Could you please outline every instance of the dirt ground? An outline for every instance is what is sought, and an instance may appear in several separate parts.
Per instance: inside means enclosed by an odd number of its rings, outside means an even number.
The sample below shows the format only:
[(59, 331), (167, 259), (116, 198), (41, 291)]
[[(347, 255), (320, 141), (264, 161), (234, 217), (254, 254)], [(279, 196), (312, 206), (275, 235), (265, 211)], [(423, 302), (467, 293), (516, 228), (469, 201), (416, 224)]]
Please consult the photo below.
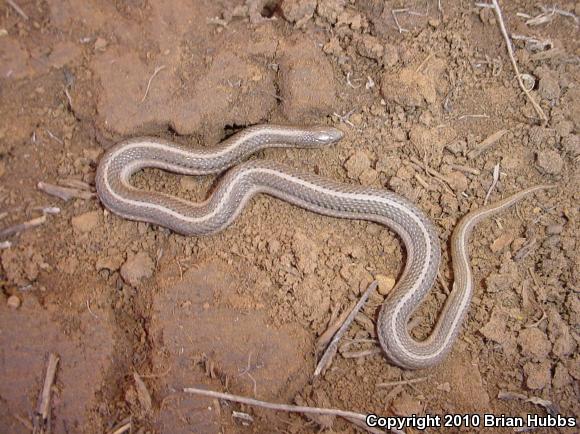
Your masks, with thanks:
[[(283, 403), (299, 403), (386, 415), (435, 414), (476, 412), (520, 416), (551, 413), (580, 418), (579, 173), (580, 143), (579, 2), (563, 0), (541, 16), (543, 2), (517, 0), (500, 2), (524, 82), (548, 119), (544, 123), (519, 87), (494, 12), (468, 1), (402, 0), (398, 1), (344, 0), (230, 1), (190, 0), (17, 0), (23, 15), (7, 2), (0, 4), (0, 229), (32, 220), (42, 224), (3, 239), (0, 255), (0, 424), (3, 432), (30, 433), (50, 352), (60, 357), (52, 393), (50, 426), (54, 433), (137, 432), (142, 433), (316, 433), (320, 425), (301, 416), (277, 413), (184, 394), (183, 387), (202, 387)], [(405, 264), (405, 252), (400, 240), (388, 229), (366, 222), (337, 220), (313, 214), (266, 196), (255, 197), (231, 228), (208, 238), (184, 237), (153, 225), (128, 221), (104, 210), (94, 194), (95, 168), (104, 150), (123, 138), (147, 134), (197, 147), (210, 147), (243, 127), (263, 123), (335, 125), (346, 133), (336, 146), (317, 150), (266, 150), (258, 155), (343, 182), (389, 188), (415, 202), (435, 222), (444, 252), (440, 280), (411, 320), (417, 337), (428, 336), (452, 283), (448, 241), (459, 217), (483, 204), (498, 164), (501, 178), (490, 194), (491, 201), (535, 184), (555, 184), (558, 188), (541, 192), (477, 228), (470, 244), (476, 291), (468, 318), (449, 358), (438, 367), (412, 373), (390, 365), (381, 352), (360, 353), (378, 348), (374, 323), (380, 304)], [(316, 340), (345, 308), (350, 307), (374, 277), (382, 283), (350, 328), (329, 371), (313, 380)], [(206, 197), (216, 177), (197, 179), (145, 169), (134, 178), (135, 185), (198, 201)], [(39, 182), (72, 188), (74, 197), (65, 201), (41, 191)], [(354, 426), (338, 418), (327, 432), (354, 433)], [(253, 415), (253, 423), (232, 416), (234, 410)]]

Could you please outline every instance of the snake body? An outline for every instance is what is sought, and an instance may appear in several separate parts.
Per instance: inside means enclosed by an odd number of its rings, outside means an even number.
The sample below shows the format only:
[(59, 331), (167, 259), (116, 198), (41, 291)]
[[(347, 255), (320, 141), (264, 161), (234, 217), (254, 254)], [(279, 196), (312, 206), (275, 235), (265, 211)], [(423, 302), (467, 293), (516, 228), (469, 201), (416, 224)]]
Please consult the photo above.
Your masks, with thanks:
[[(429, 337), (421, 341), (412, 337), (408, 328), (409, 318), (433, 286), (437, 275), (441, 256), (438, 236), (431, 222), (414, 204), (390, 191), (341, 183), (299, 171), (275, 162), (262, 160), (240, 161), (261, 149), (275, 147), (316, 147), (334, 143), (342, 138), (342, 131), (328, 127), (299, 128), (270, 125), (262, 125), (247, 128), (211, 149), (192, 149), (178, 144), (147, 137), (127, 140), (112, 147), (105, 153), (97, 169), (96, 184), (98, 194), (103, 204), (113, 212), (126, 218), (160, 225), (184, 235), (209, 235), (222, 230), (234, 221), (251, 197), (259, 193), (265, 193), (311, 211), (332, 217), (367, 220), (387, 226), (399, 235), (405, 246), (407, 257), (404, 269), (397, 283), (381, 308), (377, 323), (379, 342), (389, 360), (403, 368), (418, 369), (437, 365), (449, 353), (470, 305), (473, 289), (473, 282), (467, 249), (468, 238), (474, 226), (482, 219), (505, 209), (529, 194), (548, 186), (537, 186), (519, 192), (497, 203), (480, 208), (464, 216), (453, 233), (451, 241), (451, 254), (455, 281), (444, 307)], [(203, 202), (194, 203), (162, 193), (140, 190), (130, 184), (131, 175), (147, 166), (187, 175), (203, 175), (222, 172), (233, 166), (222, 179), (211, 196)]]

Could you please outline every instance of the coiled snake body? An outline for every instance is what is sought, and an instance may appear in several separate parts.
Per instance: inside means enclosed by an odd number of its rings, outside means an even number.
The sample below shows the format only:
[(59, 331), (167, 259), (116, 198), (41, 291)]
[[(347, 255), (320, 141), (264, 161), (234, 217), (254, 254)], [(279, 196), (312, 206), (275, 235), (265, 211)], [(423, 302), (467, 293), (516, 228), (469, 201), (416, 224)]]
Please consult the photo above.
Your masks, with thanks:
[[(444, 307), (429, 337), (421, 342), (413, 338), (408, 331), (409, 318), (433, 286), (437, 274), (441, 256), (438, 236), (432, 224), (415, 205), (390, 191), (340, 183), (269, 161), (257, 160), (236, 164), (249, 155), (261, 149), (273, 147), (316, 147), (334, 143), (342, 138), (342, 131), (328, 127), (298, 128), (269, 125), (249, 127), (211, 149), (192, 149), (173, 143), (151, 138), (139, 138), (121, 142), (107, 151), (99, 164), (96, 180), (97, 192), (103, 204), (115, 213), (129, 219), (149, 222), (166, 227), (183, 235), (208, 235), (222, 230), (232, 223), (252, 196), (258, 193), (266, 193), (311, 211), (333, 217), (368, 220), (387, 226), (397, 233), (405, 245), (407, 258), (403, 273), (382, 307), (377, 322), (378, 337), (385, 354), (394, 363), (406, 369), (424, 368), (438, 364), (451, 349), (470, 304), (473, 287), (472, 276), (467, 249), (468, 238), (475, 224), (484, 218), (505, 209), (530, 193), (548, 187), (539, 185), (522, 191), (494, 204), (482, 207), (464, 216), (452, 235), (451, 254), (455, 281)], [(131, 175), (146, 166), (189, 175), (201, 175), (219, 173), (235, 165), (223, 178), (211, 196), (202, 203), (194, 203), (169, 195), (137, 189), (129, 184)]]

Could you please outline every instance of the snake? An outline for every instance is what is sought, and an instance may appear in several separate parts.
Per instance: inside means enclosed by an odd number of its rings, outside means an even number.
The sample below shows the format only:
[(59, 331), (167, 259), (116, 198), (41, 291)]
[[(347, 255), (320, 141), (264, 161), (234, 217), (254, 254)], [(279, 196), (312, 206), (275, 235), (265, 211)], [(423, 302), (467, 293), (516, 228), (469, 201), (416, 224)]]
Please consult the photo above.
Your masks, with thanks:
[[(221, 231), (233, 223), (253, 196), (264, 193), (315, 213), (337, 218), (365, 220), (385, 226), (395, 232), (403, 242), (406, 254), (405, 265), (396, 283), (380, 308), (376, 326), (379, 343), (390, 362), (404, 369), (421, 369), (435, 366), (443, 361), (453, 346), (470, 307), (474, 286), (467, 243), (474, 226), (484, 219), (506, 209), (530, 194), (551, 186), (539, 185), (525, 189), (495, 203), (480, 207), (462, 217), (451, 235), (450, 251), (454, 281), (445, 303), (428, 337), (424, 339), (416, 339), (409, 329), (410, 318), (434, 286), (441, 260), (441, 249), (438, 234), (433, 224), (417, 206), (405, 198), (389, 190), (339, 182), (271, 161), (257, 158), (246, 160), (250, 155), (267, 148), (313, 148), (334, 144), (344, 136), (341, 130), (328, 126), (299, 127), (265, 124), (247, 127), (212, 147), (201, 147), (197, 149), (152, 137), (140, 137), (122, 141), (108, 149), (99, 162), (95, 180), (98, 197), (107, 209), (124, 218), (159, 225), (185, 236), (207, 236)], [(131, 176), (144, 168), (156, 168), (185, 175), (204, 175), (225, 173), (205, 201), (193, 202), (165, 193), (140, 189), (131, 184)]]

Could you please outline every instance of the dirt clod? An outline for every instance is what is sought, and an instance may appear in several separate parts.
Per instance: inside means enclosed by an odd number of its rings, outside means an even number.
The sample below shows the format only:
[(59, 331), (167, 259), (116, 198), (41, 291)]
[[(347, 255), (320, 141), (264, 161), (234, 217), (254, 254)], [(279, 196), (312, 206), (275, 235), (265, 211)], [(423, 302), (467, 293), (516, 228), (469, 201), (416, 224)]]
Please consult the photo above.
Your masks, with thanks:
[(136, 254), (130, 256), (122, 266), (120, 270), (120, 274), (126, 282), (132, 286), (137, 286), (142, 280), (151, 277), (153, 274), (154, 268), (154, 264), (148, 253), (141, 251)]
[(523, 356), (531, 357), (535, 360), (541, 360), (546, 358), (551, 349), (551, 345), (545, 334), (537, 328), (532, 327), (521, 331), (518, 336), (518, 346), (519, 344)]
[(404, 69), (397, 73), (386, 72), (381, 79), (381, 93), (387, 104), (394, 105), (398, 105), (410, 109), (419, 107), (424, 108), (431, 104), (435, 103), (436, 97), (436, 92), (434, 84), (431, 78), (423, 74), (412, 69)]
[(11, 308), (13, 309), (17, 309), (20, 307), (21, 303), (21, 301), (19, 297), (15, 295), (10, 295), (12, 296), (8, 297), (6, 304)]
[(555, 175), (560, 174), (564, 166), (564, 162), (560, 155), (555, 151), (548, 150), (539, 152), (537, 156), (537, 161), (538, 165), (544, 172), (548, 174)]
[(74, 217), (70, 220), (74, 229), (81, 233), (86, 233), (90, 232), (98, 226), (100, 222), (100, 218), (101, 214), (99, 211), (92, 211)]

